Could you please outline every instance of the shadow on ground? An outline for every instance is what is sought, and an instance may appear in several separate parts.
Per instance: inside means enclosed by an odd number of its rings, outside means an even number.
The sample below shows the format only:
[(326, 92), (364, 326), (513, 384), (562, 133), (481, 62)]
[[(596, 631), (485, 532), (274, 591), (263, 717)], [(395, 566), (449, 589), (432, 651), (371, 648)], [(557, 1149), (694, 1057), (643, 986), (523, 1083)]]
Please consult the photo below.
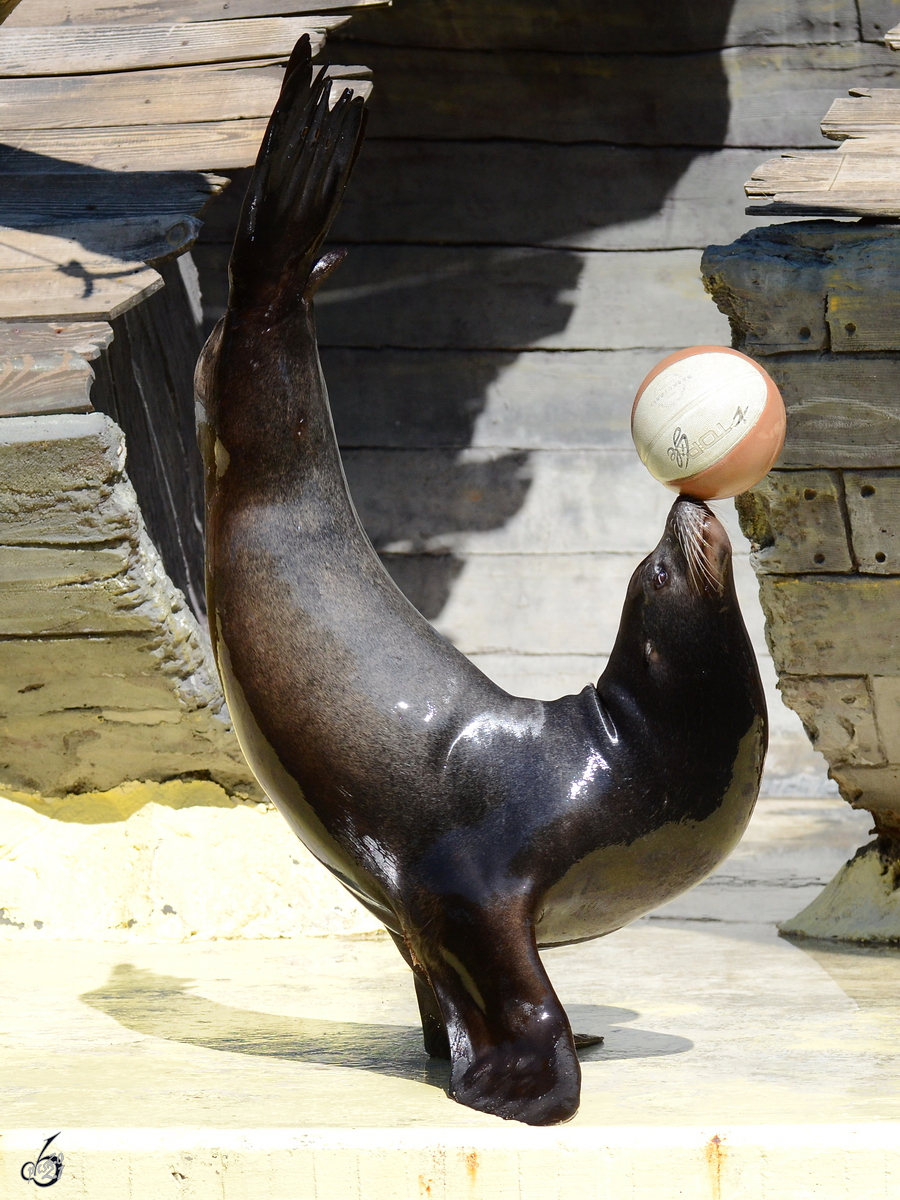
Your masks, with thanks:
[[(79, 997), (85, 1004), (111, 1017), (124, 1027), (142, 1035), (218, 1051), (369, 1071), (446, 1088), (449, 1064), (426, 1056), (419, 1027), (292, 1017), (235, 1008), (221, 1004), (189, 991), (195, 981), (162, 975), (124, 963), (114, 967), (108, 984)], [(578, 1032), (614, 1036), (615, 1048), (599, 1044), (579, 1052), (582, 1062), (605, 1059), (651, 1057), (682, 1053), (693, 1047), (688, 1039), (632, 1028), (621, 1030), (618, 1026), (636, 1019), (640, 1014), (626, 1009), (581, 1004), (571, 1011)]]

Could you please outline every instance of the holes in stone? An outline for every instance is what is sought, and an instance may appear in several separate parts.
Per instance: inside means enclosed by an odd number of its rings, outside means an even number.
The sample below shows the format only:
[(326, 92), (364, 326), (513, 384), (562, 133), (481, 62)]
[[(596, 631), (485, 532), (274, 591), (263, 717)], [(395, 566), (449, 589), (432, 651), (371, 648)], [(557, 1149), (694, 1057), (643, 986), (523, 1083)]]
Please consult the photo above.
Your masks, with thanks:
[(847, 322), (844, 327), (846, 333), (850, 336), (852, 336), (856, 333), (857, 329), (856, 325), (852, 322)]
[(803, 493), (804, 497), (807, 501), (811, 501), (817, 498), (817, 491), (812, 488), (806, 488)]
[(799, 330), (798, 335), (799, 339), (804, 341), (809, 340), (811, 336), (811, 331), (809, 327), (804, 326)]
[(886, 553), (879, 551), (874, 556), (876, 561), (880, 564), (886, 562)]
[(819, 552), (814, 555), (814, 562), (818, 564), (822, 564), (825, 560), (825, 555), (821, 552)]
[(871, 485), (867, 484), (860, 487), (860, 495), (865, 498), (868, 498), (875, 494), (875, 488)]

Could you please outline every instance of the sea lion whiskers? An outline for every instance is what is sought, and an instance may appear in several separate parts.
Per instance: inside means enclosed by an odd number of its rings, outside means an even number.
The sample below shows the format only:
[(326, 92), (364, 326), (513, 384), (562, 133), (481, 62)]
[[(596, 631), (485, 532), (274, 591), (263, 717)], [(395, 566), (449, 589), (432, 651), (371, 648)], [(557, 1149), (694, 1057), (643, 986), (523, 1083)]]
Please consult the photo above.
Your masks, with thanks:
[(685, 497), (685, 502), (678, 504), (673, 512), (673, 529), (688, 566), (688, 577), (693, 588), (700, 594), (706, 587), (721, 597), (724, 590), (724, 577), (710, 560), (707, 532), (709, 519), (714, 516), (704, 503), (697, 501), (688, 501)]

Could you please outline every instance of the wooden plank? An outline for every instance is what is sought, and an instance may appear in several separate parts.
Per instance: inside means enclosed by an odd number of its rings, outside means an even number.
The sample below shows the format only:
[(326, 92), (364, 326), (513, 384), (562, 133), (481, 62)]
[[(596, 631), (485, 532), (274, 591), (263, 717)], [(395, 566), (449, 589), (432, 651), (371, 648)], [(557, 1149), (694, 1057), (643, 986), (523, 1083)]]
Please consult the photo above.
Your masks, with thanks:
[(651, 480), (633, 450), (493, 450), (471, 449), (464, 451), (345, 450), (342, 457), (354, 504), (376, 549), (390, 554), (530, 554), (606, 552), (642, 554), (660, 537), (673, 497)]
[(72, 75), (246, 60), (287, 56), (295, 43), (304, 33), (310, 36), (313, 53), (318, 53), (325, 41), (326, 31), (345, 24), (349, 16), (321, 16), (317, 18), (267, 18), (210, 22), (194, 22), (177, 25), (94, 25), (0, 30), (0, 77)]
[(884, 36), (884, 40), (886, 45), (893, 50), (900, 50), (900, 24), (888, 29)]
[[(323, 346), (377, 346), (472, 349), (618, 349), (708, 343), (729, 344), (729, 327), (702, 290), (697, 251), (582, 253), (555, 250), (358, 246), (317, 299), (319, 339)], [(638, 304), (623, 298), (640, 296)]]
[[(94, 378), (89, 362), (96, 359), (112, 340), (112, 328), (106, 323), (70, 325), (44, 325), (35, 323), (21, 326), (0, 324), (0, 417), (71, 412), (88, 412), (92, 410), (90, 391)], [(2, 522), (5, 537), (9, 532), (5, 518)]]
[(849, 471), (844, 474), (847, 508), (849, 517), (853, 549), (861, 571), (865, 573), (892, 575), (900, 574), (900, 478), (896, 471), (873, 471), (859, 472)]
[(900, 70), (900, 65), (885, 47), (858, 43), (805, 46), (739, 47), (716, 53), (673, 55), (617, 55), (418, 50), (356, 43), (353, 53), (372, 66), (379, 85), (370, 128), (370, 137), (465, 140), (488, 139), (540, 140), (554, 143), (601, 142), (613, 145), (819, 147), (821, 115), (849, 77), (860, 84), (889, 82)]
[(100, 75), (71, 75), (42, 78), (0, 79), (0, 126), (4, 129), (77, 129), (109, 126), (156, 125), (188, 120), (192, 122), (243, 120), (269, 116), (280, 89), (283, 72), (279, 67), (218, 67), (183, 67), (170, 70), (129, 71)]
[[(4, 129), (0, 157), (0, 175), (22, 171), (33, 166), (36, 173), (56, 173), (67, 168), (77, 172), (86, 167), (109, 171), (140, 172), (219, 170), (250, 165), (255, 161), (268, 116), (257, 119), (214, 121), (142, 126), (138, 125), (80, 129)], [(372, 93), (372, 83), (361, 79), (347, 79), (345, 87), (366, 99)]]
[(133, 221), (150, 217), (198, 215), (209, 201), (227, 186), (228, 180), (224, 177), (197, 172), (109, 173), (95, 172), (48, 174), (31, 173), (5, 174), (0, 182), (0, 225), (13, 225), (18, 228), (79, 221), (106, 221), (127, 218)]
[[(741, 200), (741, 185), (759, 161), (759, 151), (731, 149), (708, 154), (682, 149), (502, 142), (371, 141), (365, 145), (332, 236), (339, 242), (544, 245), (577, 249), (670, 249), (730, 241), (748, 228)], [(217, 209), (236, 209), (240, 190), (236, 180), (233, 192), (210, 205), (209, 220), (215, 224)], [(204, 239), (215, 240), (217, 230), (205, 231)]]
[(867, 137), (900, 136), (900, 88), (874, 88), (856, 87), (851, 90), (848, 97), (839, 97), (833, 101), (821, 123), (822, 134), (826, 137), (837, 141)]
[(898, 657), (898, 615), (900, 611), (900, 577), (860, 576), (791, 576), (766, 575), (759, 578), (760, 596), (770, 627), (778, 630), (779, 634), (772, 647), (776, 669), (789, 674), (834, 676), (889, 675), (896, 672)]
[(103, 0), (97, 5), (84, 0), (26, 0), (6, 21), (8, 28), (24, 28), (96, 24), (113, 25), (179, 24), (187, 22), (230, 21), (240, 19), (282, 15), (315, 14), (388, 4), (391, 0), (192, 0), (188, 6), (175, 0)]
[(785, 574), (851, 572), (854, 567), (848, 545), (842, 509), (842, 487), (838, 473), (821, 470), (805, 471), (774, 470), (738, 501), (742, 527), (754, 548), (754, 567), (757, 572)]
[(4, 129), (0, 157), (0, 176), (15, 171), (20, 172), (33, 163), (37, 174), (88, 167), (106, 171), (152, 173), (169, 170), (196, 171), (200, 169), (222, 170), (232, 166), (244, 166), (254, 163), (267, 123), (265, 119), (181, 124), (153, 126), (111, 126), (106, 128), (54, 130)]
[[(452, 555), (383, 555), (385, 565), (407, 596), (434, 622), (439, 631), (467, 654), (507, 653), (596, 655), (609, 653), (615, 640), (628, 581), (646, 551), (635, 554), (482, 554), (461, 560)], [(757, 585), (751, 572), (739, 589), (741, 603), (754, 646), (765, 654), (763, 623), (754, 599)]]
[(668, 350), (504, 353), (485, 351), (434, 351), (332, 348), (323, 350), (322, 358), (339, 440), (346, 448), (391, 447), (406, 449), (479, 447), (483, 448), (632, 449), (628, 418), (638, 384)]
[(756, 203), (746, 207), (747, 214), (900, 216), (900, 155), (859, 151), (851, 154), (833, 151), (817, 155), (785, 155), (762, 164), (744, 186), (748, 197), (769, 199), (768, 204)]
[(857, 14), (850, 0), (800, 0), (790, 5), (773, 4), (768, 0), (745, 0), (730, 6), (691, 0), (674, 5), (597, 5), (595, 0), (569, 0), (562, 4), (549, 4), (544, 0), (518, 0), (514, 5), (501, 0), (482, 0), (477, 5), (465, 0), (418, 0), (386, 12), (363, 13), (354, 19), (350, 37), (397, 46), (465, 49), (616, 53), (631, 52), (683, 52), (745, 44), (778, 44), (849, 41), (857, 38)]
[(0, 0), (0, 23), (6, 21), (21, 0)]
[(111, 257), (108, 253), (85, 246), (75, 240), (32, 231), (5, 228), (0, 231), (0, 319), (9, 321), (22, 319), (87, 320), (107, 320), (139, 302), (163, 285), (159, 274), (143, 262)]
[(0, 322), (0, 357), (5, 358), (16, 355), (37, 357), (42, 355), (74, 353), (89, 361), (96, 359), (112, 340), (112, 328), (104, 322), (62, 325), (30, 323), (20, 326)]
[(31, 414), (91, 411), (90, 390), (94, 377), (93, 370), (81, 356), (70, 351), (52, 353), (0, 355), (0, 418)]

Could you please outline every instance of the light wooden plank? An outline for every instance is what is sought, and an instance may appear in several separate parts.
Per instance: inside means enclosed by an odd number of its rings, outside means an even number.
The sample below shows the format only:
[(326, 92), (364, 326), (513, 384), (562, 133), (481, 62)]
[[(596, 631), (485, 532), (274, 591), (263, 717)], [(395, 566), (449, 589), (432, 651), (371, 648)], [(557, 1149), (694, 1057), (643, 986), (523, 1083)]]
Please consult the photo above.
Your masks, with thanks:
[[(2, 323), (0, 327), (0, 417), (36, 416), (64, 413), (84, 413), (93, 411), (89, 393), (95, 376), (88, 361), (96, 359), (112, 338), (112, 328), (105, 323), (62, 326), (37, 324), (9, 325)], [(23, 508), (21, 494), (14, 499), (7, 486), (5, 493), (16, 515), (2, 509), (9, 506), (0, 505), (0, 526), (4, 540), (18, 540), (10, 533)], [(31, 534), (27, 540), (34, 541), (33, 524)]]
[(0, 417), (69, 412), (91, 412), (90, 389), (95, 375), (88, 362), (79, 355), (68, 351), (0, 354)]
[(782, 465), (794, 467), (900, 467), (900, 413), (897, 406), (897, 396), (900, 392), (900, 359), (895, 355), (840, 354), (836, 355), (786, 355), (767, 359), (766, 365), (781, 390), (787, 407), (788, 433), (782, 458)]
[(759, 214), (770, 213), (804, 215), (867, 215), (890, 216), (900, 215), (900, 156), (860, 152), (852, 154), (832, 151), (822, 155), (786, 155), (762, 164), (744, 186), (749, 197), (769, 198), (769, 204), (756, 203), (747, 207), (747, 213)]
[(888, 30), (884, 35), (884, 41), (892, 50), (896, 50), (900, 49), (900, 24)]
[(856, 9), (848, 0), (796, 0), (791, 5), (774, 4), (769, 0), (744, 0), (730, 7), (712, 4), (705, 0), (683, 0), (677, 5), (654, 5), (652, 11), (641, 5), (598, 5), (595, 0), (568, 0), (563, 4), (551, 4), (543, 0), (483, 0), (475, 6), (468, 0), (418, 0), (387, 13), (364, 13), (354, 20), (351, 37), (398, 46), (425, 46), (434, 48), (609, 53), (715, 51), (724, 46), (850, 41), (858, 35)]
[(209, 68), (190, 67), (81, 76), (58, 76), (51, 78), (0, 79), (0, 126), (4, 129), (76, 129), (108, 126), (151, 125), (189, 121), (193, 122), (239, 120), (268, 117), (277, 98), (284, 72), (278, 67), (237, 68), (222, 66)]
[(835, 99), (820, 124), (824, 137), (839, 141), (864, 137), (900, 137), (900, 88), (870, 88), (858, 87), (851, 90), (849, 96)]
[(25, 0), (6, 21), (8, 28), (22, 28), (96, 24), (133, 25), (220, 21), (281, 15), (314, 14), (389, 4), (391, 0), (191, 0), (189, 6), (174, 0), (103, 0), (97, 5), (84, 0)]
[(309, 34), (314, 54), (322, 48), (327, 31), (346, 23), (348, 16), (321, 16), (317, 18), (266, 18), (212, 22), (194, 22), (177, 25), (97, 25), (18, 29), (0, 28), (0, 76), (53, 76), (179, 66), (286, 56), (302, 34)]
[(123, 264), (115, 263), (116, 275), (109, 277), (95, 274), (81, 266), (69, 273), (60, 267), (52, 267), (10, 270), (0, 267), (3, 273), (0, 283), (0, 318), (7, 320), (45, 320), (55, 315), (61, 320), (82, 319), (111, 319), (139, 302), (162, 285), (158, 274), (142, 264), (130, 276), (123, 278), (120, 273)]
[(0, 156), (0, 175), (12, 170), (22, 171), (26, 164), (34, 164), (36, 172), (54, 174), (67, 167), (88, 167), (106, 171), (152, 173), (169, 170), (195, 171), (199, 169), (223, 170), (229, 167), (251, 165), (255, 160), (267, 123), (264, 119), (253, 120), (142, 126), (111, 126), (106, 128), (59, 130), (4, 129)]
[(819, 147), (821, 115), (850, 78), (862, 85), (890, 81), (900, 66), (885, 47), (852, 42), (847, 44), (731, 48), (718, 53), (671, 55), (632, 55), (517, 53), (407, 49), (369, 44), (357, 45), (358, 56), (371, 65), (378, 83), (378, 105), (372, 116), (370, 136), (431, 139), (508, 139), (559, 143), (602, 142), (614, 145)]
[(158, 273), (143, 262), (125, 261), (85, 247), (76, 241), (35, 232), (5, 228), (0, 231), (0, 319), (108, 320), (129, 308), (162, 286), (162, 280)]
[(18, 355), (25, 356), (60, 355), (71, 352), (89, 361), (95, 360), (110, 343), (113, 335), (111, 327), (104, 322), (84, 323), (63, 325), (30, 323), (20, 326), (0, 322), (0, 358)]
[[(198, 122), (162, 125), (132, 126), (80, 129), (4, 129), (0, 157), (0, 175), (34, 165), (36, 172), (56, 173), (68, 166), (74, 169), (87, 167), (110, 171), (139, 172), (221, 170), (250, 165), (254, 162), (267, 124), (267, 117), (256, 119)], [(366, 99), (371, 94), (372, 84), (366, 80), (348, 79), (345, 87)]]

